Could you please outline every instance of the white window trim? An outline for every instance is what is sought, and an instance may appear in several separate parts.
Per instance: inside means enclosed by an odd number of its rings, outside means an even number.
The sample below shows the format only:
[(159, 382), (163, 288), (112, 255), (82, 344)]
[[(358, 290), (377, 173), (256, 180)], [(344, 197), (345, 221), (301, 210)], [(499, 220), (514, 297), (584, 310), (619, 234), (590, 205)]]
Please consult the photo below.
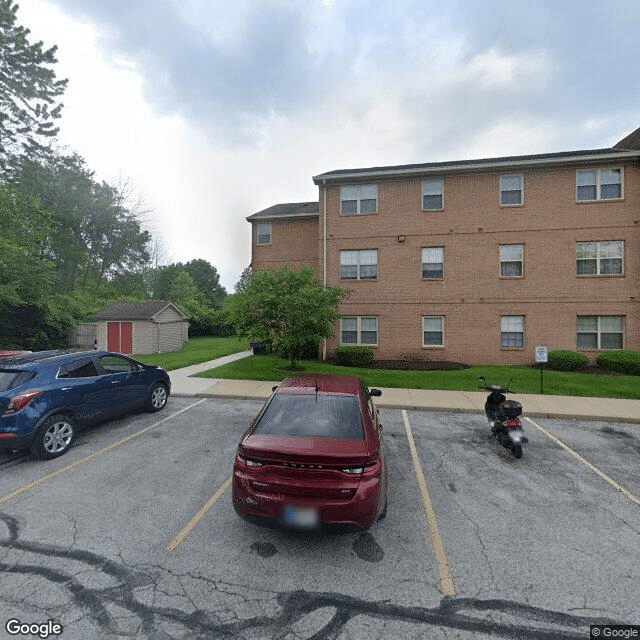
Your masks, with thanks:
[(499, 245), (500, 249), (499, 250), (500, 252), (502, 247), (513, 246), (517, 246), (522, 247), (522, 257), (520, 261), (521, 265), (521, 275), (515, 275), (511, 276), (502, 274), (502, 266), (503, 262), (507, 263), (512, 262), (517, 262), (512, 260), (503, 260), (501, 254), (499, 257), (499, 272), (500, 278), (510, 278), (520, 279), (524, 278), (524, 243), (517, 243), (513, 244), (503, 244)]
[[(604, 318), (622, 318), (622, 329), (621, 333), (622, 337), (622, 345), (620, 349), (625, 349), (626, 320), (626, 316), (622, 315), (581, 315), (576, 317), (576, 349), (582, 351), (589, 351), (600, 350), (609, 351), (618, 350), (618, 348), (601, 347), (601, 337), (603, 332), (601, 326), (601, 320)], [(597, 347), (582, 347), (578, 346), (578, 334), (582, 333), (585, 334), (594, 332), (580, 331), (578, 325), (578, 317), (595, 317), (597, 320), (596, 336), (597, 340)]]
[[(340, 215), (350, 216), (363, 215), (374, 215), (379, 213), (379, 187), (377, 183), (365, 183), (359, 184), (340, 185)], [(343, 212), (342, 207), (343, 200), (342, 193), (342, 188), (356, 188), (357, 191), (356, 198), (357, 205), (356, 212)], [(376, 199), (375, 197), (376, 206), (375, 211), (361, 212), (361, 201), (364, 199), (366, 200), (371, 198), (363, 198), (362, 195), (362, 191), (363, 187), (373, 187), (374, 185), (376, 189)]]
[[(611, 202), (620, 201), (624, 199), (624, 188), (625, 184), (624, 175), (624, 166), (597, 166), (595, 167), (584, 167), (576, 170), (575, 177), (575, 196), (577, 204), (578, 203)], [(616, 169), (620, 171), (620, 197), (612, 198), (601, 198), (601, 178), (602, 170), (616, 170)], [(596, 199), (578, 199), (578, 176), (580, 172), (585, 172), (588, 171), (596, 171)]]
[[(339, 252), (339, 267), (340, 271), (339, 275), (339, 279), (345, 281), (361, 281), (365, 282), (369, 281), (373, 282), (378, 281), (379, 271), (379, 259), (378, 248), (373, 249), (341, 249)], [(375, 264), (376, 268), (376, 278), (361, 278), (360, 273), (360, 266), (361, 268), (360, 257), (361, 253), (370, 252), (375, 250), (376, 256), (376, 260)], [(356, 264), (351, 266), (356, 266), (356, 278), (343, 278), (341, 273), (342, 267), (341, 254), (344, 252), (353, 252), (357, 253)]]
[[(257, 246), (267, 246), (271, 245), (272, 241), (272, 223), (258, 223), (256, 226), (256, 240)], [(269, 242), (260, 242), (260, 236), (265, 234), (260, 234), (260, 226), (269, 226)]]
[[(437, 316), (432, 315), (428, 316), (422, 316), (422, 332), (421, 330), (422, 337), (422, 347), (426, 349), (437, 349), (444, 348), (445, 344), (445, 331), (444, 326), (445, 316)], [(441, 330), (442, 338), (441, 343), (437, 345), (431, 344), (425, 344), (424, 339), (424, 332), (425, 334), (424, 323), (425, 319), (430, 319), (433, 318), (439, 318), (441, 321)]]
[[(437, 211), (443, 211), (445, 207), (444, 194), (444, 178), (432, 178), (430, 179), (426, 179), (421, 181), (421, 207), (422, 211), (428, 212)], [(441, 184), (441, 190), (440, 194), (442, 203), (440, 208), (428, 209), (424, 209), (424, 196), (428, 194), (424, 194), (424, 182), (434, 182), (438, 180)]]
[[(525, 324), (525, 315), (510, 315), (506, 316), (500, 316), (500, 349), (517, 350), (522, 350), (526, 347)], [(502, 333), (505, 333), (502, 328), (502, 323), (503, 319), (512, 317), (517, 318), (522, 318), (522, 346), (507, 346), (502, 344)], [(517, 333), (516, 331), (511, 333)]]
[[(525, 199), (524, 188), (524, 173), (510, 173), (500, 175), (499, 186), (499, 202), (501, 207), (519, 207), (524, 206)], [(520, 177), (520, 203), (502, 203), (502, 196), (503, 192), (508, 191), (516, 191), (512, 189), (503, 189), (503, 178), (509, 178), (512, 177)]]
[[(624, 258), (625, 248), (625, 244), (624, 240), (612, 240), (610, 241), (584, 241), (576, 242), (576, 275), (581, 278), (604, 277), (619, 277), (625, 275), (625, 262)], [(621, 271), (620, 273), (613, 273), (609, 274), (600, 272), (601, 268), (601, 260), (607, 258), (602, 258), (600, 254), (600, 245), (606, 242), (619, 242), (622, 244)], [(596, 264), (597, 270), (595, 274), (582, 274), (578, 273), (578, 244), (596, 244)]]
[[(439, 246), (435, 247), (421, 247), (421, 262), (420, 271), (422, 280), (444, 280), (444, 262), (445, 258), (444, 253), (444, 246)], [(438, 277), (424, 276), (423, 274), (425, 261), (424, 263), (423, 258), (423, 251), (426, 249), (442, 249), (442, 276)]]
[[(368, 316), (345, 316), (340, 319), (340, 346), (358, 346), (377, 347), (379, 343), (379, 316)], [(342, 340), (342, 335), (343, 331), (342, 322), (346, 318), (351, 319), (356, 317), (357, 323), (357, 341), (354, 343), (344, 343)], [(363, 343), (361, 338), (362, 334), (362, 319), (376, 319), (376, 343)]]

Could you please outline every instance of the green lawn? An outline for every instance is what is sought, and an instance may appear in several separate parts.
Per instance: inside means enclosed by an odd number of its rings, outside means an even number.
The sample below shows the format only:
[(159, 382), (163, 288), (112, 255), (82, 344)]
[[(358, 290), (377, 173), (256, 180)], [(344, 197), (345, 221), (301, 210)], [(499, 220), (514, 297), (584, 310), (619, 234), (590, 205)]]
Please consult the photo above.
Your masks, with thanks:
[(213, 337), (197, 337), (189, 340), (180, 351), (148, 355), (134, 355), (133, 357), (143, 363), (160, 365), (169, 370), (185, 367), (243, 351), (250, 347), (248, 342), (245, 338), (231, 337), (227, 338)]
[[(370, 387), (459, 390), (478, 391), (477, 376), (484, 375), (488, 383), (506, 384), (512, 376), (517, 380), (512, 389), (519, 393), (540, 393), (540, 373), (538, 369), (522, 366), (476, 366), (466, 370), (450, 371), (397, 371), (341, 367), (313, 360), (302, 362), (305, 373), (330, 373), (362, 376)], [(544, 394), (555, 395), (603, 397), (640, 399), (640, 377), (633, 376), (568, 373), (545, 370), (543, 374)], [(201, 377), (279, 381), (292, 374), (280, 368), (288, 366), (288, 360), (271, 356), (252, 356), (200, 374)]]

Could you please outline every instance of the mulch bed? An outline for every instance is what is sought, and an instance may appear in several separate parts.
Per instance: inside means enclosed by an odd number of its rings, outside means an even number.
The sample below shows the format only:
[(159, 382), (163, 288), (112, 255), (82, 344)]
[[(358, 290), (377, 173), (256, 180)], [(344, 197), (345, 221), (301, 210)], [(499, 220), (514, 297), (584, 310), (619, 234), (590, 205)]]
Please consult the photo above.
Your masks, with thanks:
[(409, 359), (405, 360), (374, 360), (369, 368), (375, 369), (404, 370), (421, 371), (444, 370), (459, 370), (471, 368), (468, 364), (446, 361), (432, 361), (417, 359)]

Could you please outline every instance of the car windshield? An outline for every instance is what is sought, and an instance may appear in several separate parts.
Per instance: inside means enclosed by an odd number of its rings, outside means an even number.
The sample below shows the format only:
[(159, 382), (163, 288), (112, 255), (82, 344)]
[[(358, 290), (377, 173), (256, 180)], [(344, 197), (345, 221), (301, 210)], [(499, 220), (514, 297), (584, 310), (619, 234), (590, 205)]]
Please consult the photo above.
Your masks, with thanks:
[(359, 403), (357, 397), (319, 394), (306, 395), (278, 393), (274, 396), (254, 431), (254, 434), (305, 437), (351, 439), (364, 439), (363, 428)]
[(0, 369), (0, 392), (16, 388), (34, 377), (34, 373), (29, 371), (15, 370), (4, 370)]

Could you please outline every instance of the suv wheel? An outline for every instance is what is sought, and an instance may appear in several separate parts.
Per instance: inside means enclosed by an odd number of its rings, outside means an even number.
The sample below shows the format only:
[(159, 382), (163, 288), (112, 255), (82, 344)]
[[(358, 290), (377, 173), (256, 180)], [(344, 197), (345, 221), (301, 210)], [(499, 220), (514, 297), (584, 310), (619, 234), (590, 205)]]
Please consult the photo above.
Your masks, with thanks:
[(168, 399), (168, 391), (166, 386), (162, 383), (156, 383), (152, 387), (147, 400), (146, 407), (147, 411), (152, 412), (157, 412), (164, 408)]
[(73, 420), (67, 416), (60, 414), (56, 414), (46, 419), (37, 430), (31, 445), (31, 452), (34, 457), (42, 459), (53, 459), (65, 453), (70, 447), (75, 436), (75, 425)]

